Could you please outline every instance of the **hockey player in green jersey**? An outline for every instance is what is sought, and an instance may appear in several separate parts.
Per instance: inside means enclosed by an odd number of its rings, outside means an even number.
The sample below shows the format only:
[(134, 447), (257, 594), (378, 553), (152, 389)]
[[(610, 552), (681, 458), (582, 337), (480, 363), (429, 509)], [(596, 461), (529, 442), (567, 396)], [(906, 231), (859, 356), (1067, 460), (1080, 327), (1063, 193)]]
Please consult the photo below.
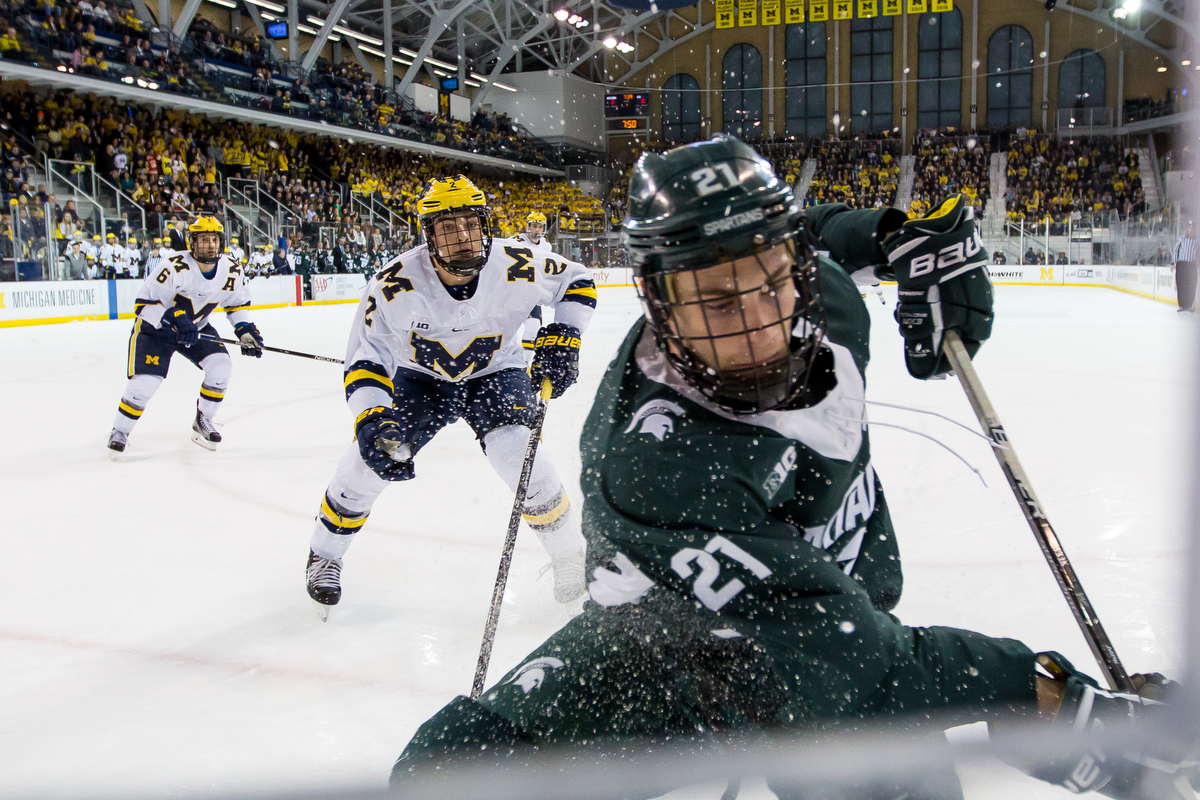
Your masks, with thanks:
[[(583, 530), (588, 541), (589, 604), (575, 618), (476, 700), (458, 697), (419, 729), (393, 768), (393, 789), (464, 763), (505, 753), (515, 764), (534, 750), (708, 736), (724, 731), (800, 730), (843, 721), (892, 720), (917, 726), (933, 715), (944, 725), (1041, 715), (1064, 728), (1151, 714), (1160, 708), (1139, 696), (1107, 693), (1056, 653), (1035, 653), (1020, 642), (957, 629), (906, 627), (890, 614), (902, 591), (900, 560), (881, 482), (871, 464), (863, 401), (870, 321), (850, 273), (871, 267), (899, 282), (898, 318), (909, 373), (924, 379), (949, 371), (941, 346), (945, 331), (958, 331), (972, 356), (991, 332), (992, 291), (971, 208), (954, 195), (923, 219), (910, 221), (895, 209), (853, 211), (837, 203), (801, 213), (791, 191), (747, 145), (720, 135), (714, 140), (640, 158), (631, 181), (624, 238), (646, 315), (631, 330), (602, 381), (582, 435)], [(1051, 757), (1024, 767), (1030, 774), (1072, 789), (1135, 798), (1146, 766), (1115, 752)], [(855, 797), (953, 798), (961, 790), (953, 783), (933, 786), (865, 787)], [(1155, 752), (1154, 768), (1173, 769), (1180, 755)], [(806, 797), (803, 790), (771, 784), (781, 800)]]

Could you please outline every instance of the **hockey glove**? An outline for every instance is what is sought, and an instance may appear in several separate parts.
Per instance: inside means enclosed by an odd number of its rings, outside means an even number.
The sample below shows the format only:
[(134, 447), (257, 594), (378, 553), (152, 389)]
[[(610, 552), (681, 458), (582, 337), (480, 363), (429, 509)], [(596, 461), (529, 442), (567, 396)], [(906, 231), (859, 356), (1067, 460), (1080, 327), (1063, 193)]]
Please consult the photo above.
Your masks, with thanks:
[(262, 347), (264, 343), (263, 338), (255, 325), (250, 322), (241, 322), (234, 326), (235, 335), (239, 341), (242, 355), (261, 358), (263, 353)]
[(180, 346), (189, 348), (198, 341), (199, 331), (187, 310), (177, 305), (168, 309), (164, 314), (161, 323), (164, 328), (174, 332), (176, 344)]
[(927, 216), (907, 222), (885, 239), (882, 248), (888, 259), (889, 265), (876, 271), (880, 277), (894, 277), (899, 285), (896, 319), (905, 342), (905, 361), (911, 376), (924, 379), (943, 374), (951, 369), (942, 347), (945, 331), (957, 330), (972, 358), (991, 333), (993, 314), (992, 286), (986, 268), (987, 256), (975, 227), (974, 212), (961, 195), (952, 195)]
[(410, 445), (403, 443), (400, 426), (397, 421), (395, 409), (388, 407), (379, 406), (365, 410), (356, 420), (355, 435), (363, 461), (380, 477), (389, 481), (401, 481), (413, 478), (415, 474)]
[(569, 325), (555, 322), (542, 328), (535, 342), (535, 352), (530, 372), (535, 392), (539, 392), (544, 380), (549, 380), (552, 387), (551, 398), (558, 398), (578, 379), (578, 361), (581, 342), (579, 329)]
[[(1066, 788), (1075, 793), (1095, 791), (1118, 800), (1173, 800), (1193, 796), (1182, 792), (1178, 781), (1190, 778), (1194, 786), (1197, 779), (1198, 742), (1153, 738), (1144, 730), (1121, 738), (1121, 745), (1112, 739), (1087, 743), (1083, 752), (1052, 755), (1024, 770), (1033, 776)], [(1168, 708), (1163, 701), (1170, 701), (1178, 685), (1156, 673), (1130, 676), (1139, 694), (1111, 692), (1101, 689), (1093, 679), (1077, 671), (1067, 659), (1054, 651), (1037, 655), (1038, 674), (1064, 684), (1064, 697), (1055, 724), (1078, 733), (1102, 733), (1106, 728), (1163, 719)], [(1136, 740), (1143, 750), (1139, 753), (1127, 745)]]

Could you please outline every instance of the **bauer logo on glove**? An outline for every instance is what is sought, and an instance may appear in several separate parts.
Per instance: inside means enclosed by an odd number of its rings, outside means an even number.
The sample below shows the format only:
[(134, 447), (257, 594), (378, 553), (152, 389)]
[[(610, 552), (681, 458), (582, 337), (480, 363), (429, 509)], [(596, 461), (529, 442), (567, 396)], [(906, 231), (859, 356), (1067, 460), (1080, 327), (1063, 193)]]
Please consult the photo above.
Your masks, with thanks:
[(557, 398), (576, 381), (578, 374), (578, 360), (581, 341), (579, 328), (556, 322), (544, 327), (534, 343), (535, 351), (534, 358), (530, 368), (531, 379), (535, 390), (539, 390), (544, 380), (549, 380), (552, 386), (551, 397)]
[(951, 368), (942, 350), (945, 331), (958, 331), (972, 358), (991, 333), (993, 301), (991, 281), (986, 268), (987, 256), (975, 227), (974, 212), (961, 195), (952, 195), (925, 217), (909, 221), (887, 237), (882, 246), (889, 262), (888, 266), (877, 271), (880, 277), (894, 277), (899, 285), (898, 300), (895, 316), (905, 343), (905, 361), (911, 376), (924, 379), (944, 374)]

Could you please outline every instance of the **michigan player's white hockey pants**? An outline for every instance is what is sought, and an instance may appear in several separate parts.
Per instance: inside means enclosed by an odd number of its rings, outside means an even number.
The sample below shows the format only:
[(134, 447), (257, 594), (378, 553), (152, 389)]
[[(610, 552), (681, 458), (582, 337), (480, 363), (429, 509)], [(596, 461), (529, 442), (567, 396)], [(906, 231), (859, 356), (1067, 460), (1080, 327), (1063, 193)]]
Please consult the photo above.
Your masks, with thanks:
[[(155, 374), (136, 374), (129, 378), (123, 392), (113, 426), (117, 430), (127, 435), (131, 432), (164, 378)], [(229, 355), (223, 352), (214, 352), (199, 360), (198, 366), (205, 372), (197, 405), (201, 413), (210, 418), (214, 417), (220, 407), (232, 373), (232, 361)]]
[[(376, 499), (389, 482), (378, 476), (362, 459), (357, 442), (353, 442), (339, 463), (316, 518), (309, 549), (323, 558), (341, 559), (349, 547), (353, 537), (364, 524)], [(525, 520), (535, 532), (552, 559), (579, 554), (586, 550), (577, 513), (572, 507), (550, 457), (539, 447), (532, 469), (523, 509)], [(510, 490), (515, 493), (530, 437), (530, 429), (520, 425), (507, 425), (491, 431), (482, 438), (488, 461)]]

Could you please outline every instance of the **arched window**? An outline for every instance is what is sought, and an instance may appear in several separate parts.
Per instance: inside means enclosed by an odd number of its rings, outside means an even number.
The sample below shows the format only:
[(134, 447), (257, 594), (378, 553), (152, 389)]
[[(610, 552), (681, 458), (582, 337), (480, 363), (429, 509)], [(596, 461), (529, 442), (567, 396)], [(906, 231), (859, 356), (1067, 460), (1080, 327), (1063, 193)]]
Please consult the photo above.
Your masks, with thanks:
[(826, 25), (823, 21), (788, 25), (786, 31), (786, 46), (785, 77), (787, 89), (786, 96), (786, 134), (800, 138), (823, 136), (826, 131), (825, 113), (826, 109)]
[(760, 52), (752, 45), (741, 43), (732, 46), (723, 58), (723, 131), (744, 140), (752, 141), (762, 139), (762, 62)]
[(1070, 53), (1059, 67), (1059, 81), (1058, 104), (1059, 109), (1101, 107), (1105, 105), (1106, 80), (1104, 59), (1093, 51), (1086, 49), (1079, 49)]
[(919, 128), (934, 128), (957, 127), (961, 125), (962, 69), (962, 16), (957, 8), (947, 12), (925, 13), (920, 18), (918, 42), (919, 48), (918, 73), (918, 112), (917, 123)]
[(1032, 124), (1033, 70), (1034, 61), (1033, 40), (1031, 35), (1024, 27), (1017, 25), (1007, 25), (994, 32), (988, 43), (987, 80), (987, 125), (1001, 127), (1010, 126), (1028, 126)]
[(893, 28), (893, 16), (851, 20), (851, 132), (856, 133), (879, 132), (892, 128)]
[(664, 142), (683, 143), (694, 141), (701, 137), (701, 107), (700, 88), (697, 80), (689, 74), (679, 73), (667, 79), (662, 88), (662, 138)]

